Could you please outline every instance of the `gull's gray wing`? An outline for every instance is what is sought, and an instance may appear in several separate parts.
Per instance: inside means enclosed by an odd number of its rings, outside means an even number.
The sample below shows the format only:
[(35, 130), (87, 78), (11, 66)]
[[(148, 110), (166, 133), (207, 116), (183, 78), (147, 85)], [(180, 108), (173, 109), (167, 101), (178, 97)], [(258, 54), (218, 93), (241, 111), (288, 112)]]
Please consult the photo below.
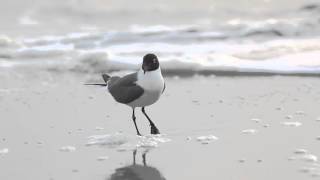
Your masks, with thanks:
[(117, 102), (123, 103), (126, 104), (131, 102), (138, 98), (143, 94), (144, 90), (139, 86), (134, 83), (137, 81), (137, 73), (133, 73), (123, 77), (115, 76), (111, 77), (108, 82), (108, 89), (111, 94)]

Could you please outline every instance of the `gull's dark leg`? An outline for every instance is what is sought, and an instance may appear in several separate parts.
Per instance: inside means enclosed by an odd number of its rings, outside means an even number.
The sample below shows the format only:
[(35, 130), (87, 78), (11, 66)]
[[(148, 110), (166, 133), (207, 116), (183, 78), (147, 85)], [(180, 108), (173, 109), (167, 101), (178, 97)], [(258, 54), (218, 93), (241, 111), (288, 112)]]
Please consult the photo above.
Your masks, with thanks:
[(136, 154), (137, 152), (136, 148), (133, 152), (133, 165), (136, 165)]
[(135, 112), (135, 108), (133, 108), (132, 118), (137, 132), (137, 135), (141, 136), (141, 135), (138, 129), (136, 122)]
[(147, 166), (146, 161), (146, 152), (142, 154), (142, 157), (144, 166)]
[(153, 122), (151, 120), (148, 115), (147, 115), (145, 111), (145, 107), (141, 107), (143, 108), (141, 109), (144, 115), (145, 115), (149, 122), (151, 127), (151, 134), (160, 134), (160, 132)]

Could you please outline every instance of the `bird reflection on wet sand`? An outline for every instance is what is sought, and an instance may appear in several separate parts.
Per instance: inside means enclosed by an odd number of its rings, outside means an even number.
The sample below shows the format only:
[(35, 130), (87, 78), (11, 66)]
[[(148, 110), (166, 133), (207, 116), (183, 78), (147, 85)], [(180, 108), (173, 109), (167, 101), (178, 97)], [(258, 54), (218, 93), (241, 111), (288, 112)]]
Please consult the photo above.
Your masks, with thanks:
[(136, 164), (136, 156), (137, 152), (135, 149), (133, 152), (133, 164), (128, 166), (120, 167), (122, 168), (117, 168), (115, 171), (107, 180), (165, 180), (165, 179), (159, 171), (159, 170), (154, 167), (148, 166), (146, 160), (146, 154), (148, 153), (144, 152), (142, 155), (142, 161), (143, 165)]

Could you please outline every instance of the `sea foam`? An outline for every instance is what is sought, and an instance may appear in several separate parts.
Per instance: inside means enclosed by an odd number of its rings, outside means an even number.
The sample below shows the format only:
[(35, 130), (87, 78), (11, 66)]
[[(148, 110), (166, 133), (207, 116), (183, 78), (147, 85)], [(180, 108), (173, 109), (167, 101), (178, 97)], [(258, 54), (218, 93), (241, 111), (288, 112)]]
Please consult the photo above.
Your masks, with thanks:
[(128, 135), (121, 133), (116, 133), (114, 134), (96, 135), (88, 137), (88, 142), (85, 144), (88, 146), (93, 146), (93, 145), (110, 148), (116, 149), (118, 151), (126, 151), (136, 149), (138, 148), (143, 149), (152, 149), (158, 147), (161, 143), (165, 143), (171, 141), (168, 137), (167, 139), (164, 135), (156, 135), (138, 136), (134, 136)]

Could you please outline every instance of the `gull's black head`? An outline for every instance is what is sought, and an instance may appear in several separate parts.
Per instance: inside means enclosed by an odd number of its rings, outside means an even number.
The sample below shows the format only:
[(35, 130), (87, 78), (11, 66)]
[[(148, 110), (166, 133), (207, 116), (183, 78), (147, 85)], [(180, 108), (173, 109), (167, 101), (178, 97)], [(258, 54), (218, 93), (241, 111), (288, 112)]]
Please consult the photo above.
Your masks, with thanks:
[(153, 54), (147, 54), (143, 57), (143, 61), (142, 68), (144, 72), (156, 70), (159, 68), (159, 62), (157, 56)]

